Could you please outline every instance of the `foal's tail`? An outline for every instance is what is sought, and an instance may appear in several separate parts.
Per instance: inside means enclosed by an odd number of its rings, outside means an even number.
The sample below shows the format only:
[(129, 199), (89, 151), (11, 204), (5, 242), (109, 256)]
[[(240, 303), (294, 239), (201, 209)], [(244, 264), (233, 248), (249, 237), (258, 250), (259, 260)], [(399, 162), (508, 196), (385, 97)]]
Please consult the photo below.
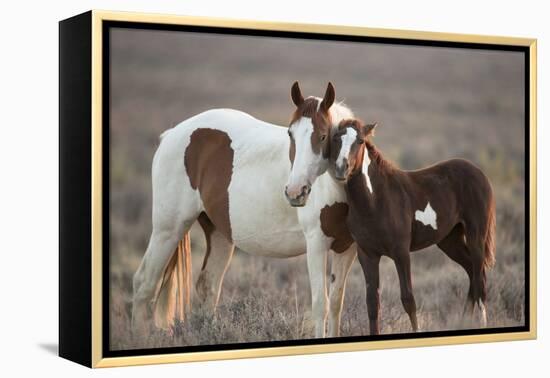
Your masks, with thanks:
[(483, 266), (485, 270), (487, 270), (493, 267), (495, 263), (496, 243), (496, 210), (495, 201), (492, 195), (488, 211), (488, 219), (484, 247), (484, 259)]
[(191, 249), (189, 232), (186, 232), (183, 237), (178, 243), (177, 247), (166, 268), (161, 283), (159, 295), (156, 302), (155, 311), (155, 323), (159, 328), (168, 329), (174, 325), (175, 318), (183, 322), (186, 314), (190, 312), (191, 308), (191, 285), (192, 281), (191, 260)]

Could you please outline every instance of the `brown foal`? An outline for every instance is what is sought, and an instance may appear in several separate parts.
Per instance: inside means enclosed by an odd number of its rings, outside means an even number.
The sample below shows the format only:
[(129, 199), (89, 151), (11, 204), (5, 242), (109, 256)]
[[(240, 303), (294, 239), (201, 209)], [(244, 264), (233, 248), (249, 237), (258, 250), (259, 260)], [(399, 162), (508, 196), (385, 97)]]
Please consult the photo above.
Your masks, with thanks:
[(368, 125), (356, 120), (343, 120), (331, 140), (331, 163), (335, 178), (344, 181), (348, 204), (347, 224), (359, 250), (359, 258), (367, 284), (367, 305), (371, 334), (379, 334), (379, 263), (381, 256), (389, 256), (394, 262), (399, 276), (402, 304), (410, 319), (413, 331), (417, 331), (416, 305), (413, 293), (410, 260), (410, 252), (422, 249), (435, 244), (454, 261), (463, 267), (469, 277), (470, 287), (464, 312), (472, 316), (476, 303), (480, 308), (482, 326), (486, 326), (486, 271), (494, 264), (495, 246), (495, 206), (492, 188), (488, 179), (478, 167), (463, 159), (455, 159), (444, 161), (423, 169), (411, 171), (402, 171), (384, 159), (371, 140), (376, 125)]

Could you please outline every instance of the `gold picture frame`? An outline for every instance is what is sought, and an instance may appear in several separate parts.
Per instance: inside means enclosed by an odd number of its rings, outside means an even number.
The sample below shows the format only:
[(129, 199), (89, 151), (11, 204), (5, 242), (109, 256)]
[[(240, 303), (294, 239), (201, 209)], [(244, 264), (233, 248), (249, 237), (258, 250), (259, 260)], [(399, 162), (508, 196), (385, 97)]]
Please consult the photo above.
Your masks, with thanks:
[[(154, 14), (133, 13), (94, 10), (60, 23), (60, 92), (68, 91), (74, 81), (84, 80), (83, 94), (90, 89), (89, 102), (80, 104), (85, 114), (70, 114), (68, 108), (75, 101), (87, 102), (78, 96), (60, 95), (61, 158), (61, 185), (65, 204), (61, 203), (61, 239), (69, 238), (68, 234), (73, 233), (75, 239), (82, 232), (88, 233), (89, 241), (85, 258), (69, 257), (70, 253), (74, 254), (78, 240), (60, 241), (60, 355), (67, 358), (91, 367), (107, 367), (166, 363), (335, 352), (410, 347), (535, 339), (537, 334), (536, 280), (536, 209), (537, 197), (536, 164), (537, 80), (536, 65), (537, 43), (536, 39), (413, 31), (329, 25), (284, 23)], [(103, 48), (103, 24), (110, 21), (146, 24), (183, 25), (321, 34), (383, 38), (405, 40), (450, 42), (524, 47), (528, 53), (528, 94), (529, 140), (529, 217), (528, 254), (529, 258), (528, 295), (528, 330), (517, 332), (400, 339), (287, 346), (273, 346), (262, 348), (207, 351), (116, 357), (105, 357), (103, 353), (103, 310), (105, 291), (102, 283), (105, 263), (102, 252), (104, 247), (103, 222), (103, 193), (105, 189), (103, 181), (103, 107), (104, 103), (102, 81), (104, 71)], [(89, 181), (82, 181), (83, 188), (90, 184), (89, 190), (83, 193), (70, 193), (70, 189), (63, 189), (63, 171), (65, 144), (75, 137), (76, 130), (68, 130), (80, 126), (73, 123), (77, 121), (88, 120), (91, 126), (77, 135), (89, 143)], [(79, 231), (72, 228), (78, 226), (71, 223), (71, 212), (66, 207), (80, 196), (87, 196), (90, 219), (81, 225)], [(83, 61), (89, 58), (90, 77), (84, 78), (78, 73), (69, 74), (68, 60), (77, 49), (89, 49), (89, 54), (82, 57)], [(79, 314), (71, 306), (79, 306), (73, 301), (79, 289), (85, 304), (79, 311), (88, 311), (90, 315), (78, 320), (74, 320)], [(71, 281), (77, 272), (88, 272), (78, 279), (89, 280), (89, 285)], [(87, 345), (82, 352), (72, 352), (79, 338)], [(84, 45), (74, 34), (78, 32), (84, 33)], [(75, 332), (87, 333), (83, 338), (76, 337)], [(66, 175), (72, 174), (71, 168), (66, 166)]]

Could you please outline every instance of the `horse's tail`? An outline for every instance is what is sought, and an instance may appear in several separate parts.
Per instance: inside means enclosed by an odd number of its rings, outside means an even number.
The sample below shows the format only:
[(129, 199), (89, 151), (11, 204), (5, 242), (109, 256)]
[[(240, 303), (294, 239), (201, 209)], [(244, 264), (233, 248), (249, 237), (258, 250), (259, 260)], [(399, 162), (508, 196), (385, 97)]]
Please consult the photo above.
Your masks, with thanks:
[(170, 329), (174, 324), (175, 318), (183, 322), (187, 313), (191, 310), (191, 285), (192, 279), (191, 274), (191, 249), (189, 232), (186, 232), (183, 237), (178, 243), (177, 247), (167, 265), (164, 272), (155, 306), (155, 323), (157, 327), (164, 329)]
[(191, 295), (192, 273), (191, 245), (189, 232), (186, 232), (178, 244), (177, 255), (177, 267), (178, 289), (178, 295), (177, 299), (178, 307), (177, 316), (179, 320), (183, 321), (186, 313), (189, 313), (191, 309)]
[(484, 256), (483, 267), (487, 270), (493, 267), (495, 263), (496, 243), (496, 208), (495, 203), (494, 196), (491, 196), (490, 205), (489, 204), (488, 215), (487, 228), (485, 237), (484, 250)]

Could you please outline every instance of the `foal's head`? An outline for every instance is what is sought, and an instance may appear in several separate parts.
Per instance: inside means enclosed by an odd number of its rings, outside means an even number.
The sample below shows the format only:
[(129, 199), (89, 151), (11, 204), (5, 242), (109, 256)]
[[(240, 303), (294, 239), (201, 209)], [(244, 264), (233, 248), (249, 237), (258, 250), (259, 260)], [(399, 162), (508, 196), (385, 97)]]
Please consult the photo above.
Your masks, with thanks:
[(345, 181), (352, 175), (358, 172), (363, 164), (364, 154), (368, 153), (365, 149), (365, 145), (369, 137), (373, 135), (377, 124), (365, 124), (356, 119), (350, 119), (346, 120), (342, 120), (338, 126), (337, 130), (333, 134), (331, 144), (331, 152), (330, 161), (334, 169), (334, 177), (338, 180)]
[(317, 177), (326, 172), (328, 166), (330, 154), (330, 140), (331, 130), (342, 118), (354, 116), (350, 110), (341, 104), (334, 104), (335, 92), (333, 85), (329, 82), (323, 99), (313, 96), (304, 99), (297, 81), (291, 88), (291, 97), (296, 107), (288, 129), (290, 140), (289, 156), (292, 167), (285, 190), (285, 194), (291, 206), (304, 206), (306, 202), (312, 186)]

